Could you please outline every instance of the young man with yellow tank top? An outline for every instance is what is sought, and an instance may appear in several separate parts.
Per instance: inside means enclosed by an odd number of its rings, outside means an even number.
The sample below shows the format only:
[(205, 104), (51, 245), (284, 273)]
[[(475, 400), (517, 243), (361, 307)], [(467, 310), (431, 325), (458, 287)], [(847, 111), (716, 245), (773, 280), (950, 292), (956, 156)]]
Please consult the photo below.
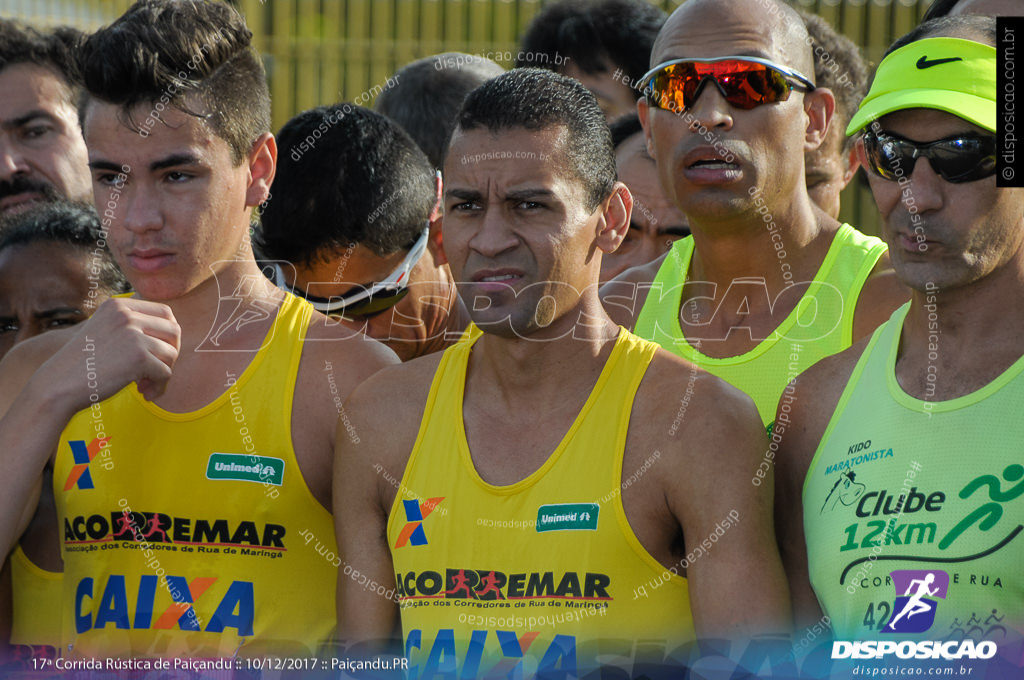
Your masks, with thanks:
[[(863, 135), (858, 148), (884, 222), (884, 232), (898, 276), (913, 290), (912, 299), (868, 338), (800, 375), (792, 396), (793, 422), (779, 452), (779, 532), (799, 625), (812, 626), (824, 612), (832, 625), (839, 655), (858, 654), (853, 642), (909, 641), (900, 654), (937, 654), (937, 661), (906, 661), (889, 652), (887, 664), (974, 667), (974, 677), (1019, 677), (1024, 641), (1024, 535), (1024, 468), (1020, 445), (1024, 399), (1024, 312), (1018, 303), (1024, 284), (1024, 189), (997, 186), (997, 61), (995, 20), (989, 17), (951, 17), (926, 22), (894, 44), (880, 64), (870, 91), (846, 132)], [(972, 654), (987, 660), (971, 663)]]
[(443, 353), (382, 371), (356, 390), (344, 408), (359, 438), (338, 436), (335, 474), (335, 518), (345, 566), (339, 575), (340, 630), (347, 639), (383, 640), (399, 626), (411, 678), (480, 677), (496, 672), (526, 677), (581, 673), (601, 665), (675, 673), (688, 661), (694, 637), (742, 637), (786, 631), (789, 613), (770, 521), (771, 491), (750, 482), (767, 443), (751, 400), (719, 379), (618, 327), (605, 314), (596, 293), (602, 253), (616, 248), (628, 228), (632, 198), (616, 177), (610, 135), (594, 98), (575, 80), (541, 69), (517, 69), (485, 83), (465, 100), (447, 153), (444, 231), (446, 250), (475, 323), (462, 341)]
[(817, 147), (826, 139), (836, 100), (829, 89), (813, 87), (814, 59), (803, 20), (786, 4), (772, 0), (692, 0), (676, 10), (663, 27), (653, 51), (638, 110), (666, 195), (687, 215), (693, 235), (675, 242), (670, 252), (652, 263), (628, 270), (602, 288), (602, 299), (612, 319), (746, 391), (753, 398), (765, 425), (772, 423), (778, 399), (789, 380), (821, 358), (842, 350), (880, 324), (908, 295), (890, 271), (884, 243), (832, 218), (811, 203), (804, 179), (804, 153)]
[[(224, 3), (150, 0), (133, 5), (117, 22), (91, 36), (82, 48), (81, 65), (87, 96), (80, 111), (96, 199), (103, 216), (104, 236), (136, 294), (104, 303), (87, 322), (22, 343), (0, 365), (4, 477), (0, 491), (0, 549), (7, 554), (34, 512), (44, 463), (52, 461), (57, 520), (51, 540), (59, 541), (64, 564), (62, 656), (82, 670), (96, 670), (89, 660), (110, 658), (101, 671), (147, 670), (133, 661), (163, 658), (189, 661), (188, 670), (248, 670), (242, 656), (309, 657), (332, 632), (336, 621), (334, 548), (329, 471), (338, 401), (360, 381), (397, 358), (376, 341), (318, 342), (352, 337), (300, 300), (277, 289), (262, 274), (252, 255), (249, 233), (251, 210), (266, 199), (275, 170), (276, 146), (269, 130), (269, 97), (262, 66), (240, 14)], [(209, 660), (228, 658), (229, 668), (205, 666)]]

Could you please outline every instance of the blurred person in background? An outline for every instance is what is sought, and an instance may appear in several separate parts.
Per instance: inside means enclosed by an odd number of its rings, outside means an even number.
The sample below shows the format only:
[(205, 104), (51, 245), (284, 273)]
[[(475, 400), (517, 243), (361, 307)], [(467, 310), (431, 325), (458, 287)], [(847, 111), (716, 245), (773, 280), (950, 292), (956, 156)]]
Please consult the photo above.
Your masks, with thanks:
[(276, 284), (312, 302), (317, 309), (389, 345), (404, 361), (442, 349), (456, 340), (470, 321), (456, 290), (441, 243), (440, 176), (414, 141), (398, 124), (373, 111), (347, 103), (304, 111), (285, 124), (278, 135), (279, 165), (271, 196), (263, 211), (257, 241), (264, 258), (277, 261), (272, 275)]
[[(129, 286), (106, 245), (99, 217), (90, 205), (55, 202), (30, 205), (26, 210), (10, 211), (0, 224), (0, 359), (17, 343), (55, 329), (76, 325), (90, 316), (96, 307), (112, 295), (127, 292)], [(57, 521), (52, 492), (52, 466), (48, 465), (44, 472), (46, 481), (35, 517), (6, 562), (0, 577), (0, 610), (1, 648), (9, 642), (13, 647), (0, 654), (0, 659), (14, 657), (25, 663), (34, 658), (54, 658), (61, 642), (61, 594), (63, 565), (56, 542), (46, 540), (41, 528)]]
[(435, 169), (441, 169), (443, 155), (458, 111), (466, 95), (487, 80), (506, 71), (500, 65), (489, 59), (464, 53), (450, 52), (431, 56), (406, 64), (391, 77), (396, 84), (385, 89), (375, 100), (373, 110), (397, 123), (408, 133), (424, 152)]
[(609, 122), (636, 110), (637, 85), (647, 69), (652, 46), (667, 16), (662, 10), (641, 0), (561, 0), (546, 7), (535, 16), (522, 38), (516, 67), (535, 67), (553, 70), (576, 79), (591, 91)]
[(52, 329), (76, 324), (89, 317), (94, 309), (111, 295), (128, 291), (128, 284), (106, 245), (99, 218), (91, 206), (61, 202), (36, 205), (9, 216), (0, 223), (0, 359), (17, 343)]
[(1024, 16), (1024, 4), (1019, 0), (935, 0), (923, 16), (922, 23), (938, 17), (968, 14), (995, 16)]
[(612, 143), (615, 147), (618, 178), (626, 185), (633, 197), (633, 209), (628, 230), (623, 241), (615, 251), (602, 255), (601, 284), (607, 281), (629, 268), (647, 263), (665, 254), (673, 242), (690, 234), (686, 217), (665, 195), (658, 178), (656, 163), (648, 154), (641, 124), (637, 115), (631, 112), (611, 124)]
[(73, 29), (62, 28), (49, 32), (42, 32), (6, 19), (0, 19), (0, 214), (23, 209), (33, 201), (66, 198), (75, 201), (92, 202), (92, 191), (85, 145), (79, 125), (76, 110), (79, 88), (74, 82), (72, 60), (81, 34)]
[(824, 140), (818, 148), (805, 154), (805, 171), (807, 188), (812, 201), (833, 218), (838, 219), (840, 211), (840, 193), (849, 184), (859, 166), (855, 149), (855, 139), (845, 135), (845, 128), (867, 90), (868, 70), (859, 49), (853, 42), (841, 35), (823, 17), (797, 9), (804, 21), (807, 32), (812, 42), (816, 87), (831, 89), (835, 99), (835, 109)]

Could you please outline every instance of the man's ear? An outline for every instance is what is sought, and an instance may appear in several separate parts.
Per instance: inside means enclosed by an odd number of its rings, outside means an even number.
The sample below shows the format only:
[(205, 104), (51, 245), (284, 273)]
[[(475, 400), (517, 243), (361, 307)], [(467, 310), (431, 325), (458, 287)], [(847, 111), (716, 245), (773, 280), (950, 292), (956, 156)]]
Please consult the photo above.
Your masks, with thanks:
[(600, 207), (601, 211), (596, 238), (596, 245), (604, 253), (614, 252), (619, 246), (628, 232), (633, 204), (633, 199), (626, 185), (617, 181), (614, 186), (611, 195), (603, 201)]
[(428, 248), (432, 255), (436, 264), (440, 266), (448, 263), (447, 257), (444, 251), (442, 230), (443, 218), (443, 186), (442, 173), (438, 169), (435, 176), (435, 204), (430, 216), (428, 243)]
[(246, 195), (246, 207), (252, 207), (259, 206), (270, 197), (270, 188), (276, 172), (277, 158), (277, 150), (276, 141), (272, 133), (266, 131), (254, 142), (248, 157), (248, 165), (250, 177)]
[[(864, 147), (863, 134), (860, 134), (851, 153), (851, 158), (855, 159), (856, 164), (868, 171), (868, 161), (866, 157), (866, 152)], [(854, 160), (851, 160), (851, 165), (856, 171), (856, 167), (854, 164), (853, 166)]]
[(427, 247), (435, 262), (439, 266), (449, 263), (443, 246), (443, 236), (442, 232), (443, 216), (438, 214), (429, 224), (429, 233)]
[(846, 156), (847, 161), (842, 180), (844, 189), (855, 175), (857, 170), (862, 164), (858, 150), (858, 146), (862, 146), (862, 142), (858, 139), (857, 143), (850, 149)]
[(646, 96), (641, 96), (637, 101), (637, 107), (638, 117), (642, 126), (644, 134), (647, 153), (652, 159), (656, 159), (653, 143), (650, 132), (650, 127), (648, 123), (648, 117), (650, 112), (650, 108)]
[(804, 109), (807, 116), (807, 127), (805, 133), (805, 152), (815, 150), (825, 142), (835, 111), (835, 97), (830, 89), (822, 87), (804, 94)]

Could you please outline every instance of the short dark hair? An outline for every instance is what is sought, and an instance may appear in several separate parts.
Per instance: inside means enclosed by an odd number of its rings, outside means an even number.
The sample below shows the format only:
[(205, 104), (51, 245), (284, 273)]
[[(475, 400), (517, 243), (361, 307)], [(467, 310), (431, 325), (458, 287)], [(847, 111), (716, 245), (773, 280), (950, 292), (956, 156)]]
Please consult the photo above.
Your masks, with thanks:
[[(836, 99), (835, 124), (843, 131), (856, 112), (862, 99), (866, 95), (869, 76), (867, 65), (857, 45), (846, 37), (838, 33), (830, 23), (818, 15), (794, 7), (804, 21), (807, 32), (813, 44), (815, 80), (817, 86), (831, 89)], [(856, 138), (843, 136), (843, 151), (849, 151), (856, 142)]]
[(886, 51), (884, 57), (913, 42), (930, 37), (941, 35), (953, 36), (985, 43), (992, 46), (997, 45), (997, 26), (995, 17), (982, 15), (956, 15), (952, 16), (943, 16), (923, 22), (893, 43)]
[(922, 23), (940, 17), (947, 16), (960, 0), (934, 0), (925, 13), (922, 18)]
[[(80, 111), (80, 117), (90, 98), (121, 106), (132, 126), (147, 132), (160, 120), (160, 113), (167, 104), (203, 119), (213, 133), (228, 143), (236, 167), (246, 158), (257, 138), (270, 129), (270, 97), (260, 56), (250, 43), (252, 35), (239, 12), (226, 3), (208, 0), (138, 0), (114, 23), (96, 32), (85, 41), (80, 52), (80, 68), (87, 97)], [(130, 118), (131, 109), (142, 104), (154, 104), (153, 112), (142, 124)], [(198, 104), (199, 111), (190, 109), (186, 99)]]
[(58, 27), (47, 33), (7, 19), (0, 19), (0, 72), (10, 66), (27, 63), (48, 67), (61, 77), (68, 89), (69, 103), (75, 103), (79, 93), (76, 71), (75, 51), (84, 38), (84, 34), (76, 29), (69, 27)]
[(382, 92), (375, 101), (374, 110), (386, 116), (403, 127), (426, 154), (434, 168), (441, 168), (445, 147), (458, 112), (466, 95), (488, 79), (504, 72), (503, 68), (495, 62), (478, 56), (460, 53), (443, 53), (412, 62), (401, 68), (394, 76), (395, 84)]
[(616, 149), (628, 139), (639, 133), (643, 132), (643, 128), (638, 115), (635, 113), (629, 113), (611, 122), (610, 126), (610, 131), (613, 147)]
[[(516, 67), (538, 67), (559, 70), (553, 58), (557, 53), (585, 73), (599, 73), (607, 70), (608, 65), (620, 69), (636, 82), (648, 71), (651, 51), (656, 38), (667, 17), (664, 11), (642, 0), (562, 0), (546, 7), (534, 17), (522, 39), (521, 52), (516, 61)], [(537, 55), (545, 55), (547, 59), (540, 59)]]
[(616, 178), (615, 158), (609, 129), (594, 96), (576, 80), (551, 71), (537, 68), (517, 68), (488, 81), (468, 95), (460, 112), (456, 129), (469, 130), (484, 127), (493, 132), (516, 128), (538, 131), (554, 126), (564, 126), (568, 131), (568, 142), (565, 152), (568, 165), (585, 188), (589, 202), (588, 210), (592, 210), (612, 192)]
[(68, 245), (93, 254), (92, 265), (98, 269), (97, 286), (110, 294), (129, 292), (130, 286), (105, 243), (106, 233), (102, 230), (100, 218), (91, 205), (62, 201), (47, 203), (41, 203), (25, 211), (4, 217), (0, 224), (0, 251), (17, 246), (23, 246), (39, 243), (52, 243)]
[(381, 256), (412, 247), (425, 228), (436, 201), (435, 171), (423, 152), (399, 125), (368, 109), (346, 103), (304, 111), (288, 121), (278, 134), (279, 163), (271, 197), (261, 215), (261, 225), (255, 239), (263, 257), (304, 265), (327, 260), (352, 244), (361, 244)]

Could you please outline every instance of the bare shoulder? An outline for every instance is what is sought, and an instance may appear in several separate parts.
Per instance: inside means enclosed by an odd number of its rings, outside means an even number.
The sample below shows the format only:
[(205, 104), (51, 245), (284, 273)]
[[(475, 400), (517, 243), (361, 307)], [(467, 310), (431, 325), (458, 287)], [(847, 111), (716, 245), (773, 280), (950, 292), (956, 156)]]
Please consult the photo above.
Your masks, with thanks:
[(400, 475), (413, 448), (436, 371), (444, 353), (438, 352), (382, 369), (358, 386), (344, 403), (343, 421), (347, 420), (351, 426), (350, 437), (370, 445), (358, 447), (374, 458), (374, 462)]
[(853, 337), (855, 341), (871, 334), (876, 328), (887, 320), (895, 310), (910, 299), (911, 291), (898, 278), (892, 266), (887, 250), (879, 259), (861, 290), (854, 315), (854, 330)]
[(397, 355), (385, 345), (352, 328), (327, 317), (319, 312), (314, 312), (310, 321), (303, 350), (303, 362), (309, 361), (319, 366), (329, 363), (338, 367), (345, 396), (360, 383), (382, 368), (399, 363)]
[(382, 368), (399, 363), (397, 356), (383, 344), (341, 325), (318, 312), (313, 313), (303, 346), (295, 394), (295, 419), (320, 423), (326, 418), (323, 429), (333, 434), (333, 421), (343, 401), (355, 387)]
[(867, 337), (841, 353), (824, 358), (813, 365), (794, 379), (784, 392), (777, 411), (774, 438), (781, 442), (776, 463), (778, 472), (780, 495), (788, 495), (798, 493), (814, 455), (857, 363), (869, 341)]
[(733, 470), (745, 468), (763, 453), (764, 428), (752, 399), (746, 394), (691, 362), (664, 350), (659, 350), (652, 361), (638, 390), (636, 404), (641, 413), (650, 414), (644, 420), (665, 425), (656, 429), (663, 431), (665, 451), (675, 452), (669, 456), (687, 469), (687, 477), (694, 480), (698, 493), (704, 475), (716, 475), (721, 468)]
[(845, 351), (821, 360), (793, 380), (784, 391), (777, 410), (771, 446), (775, 449), (775, 505), (774, 510), (775, 530), (788, 581), (794, 617), (798, 629), (814, 625), (821, 620), (821, 610), (809, 580), (807, 546), (804, 532), (803, 487), (809, 469), (824, 433), (856, 365), (869, 341), (865, 339)]
[(398, 360), (394, 353), (380, 343), (342, 326), (315, 311), (307, 330), (294, 391), (291, 418), (292, 440), (300, 467), (314, 496), (327, 508), (331, 507), (331, 480), (330, 473), (339, 431), (343, 430), (343, 402), (356, 386), (384, 367), (396, 364)]
[(649, 291), (649, 284), (653, 282), (658, 271), (668, 254), (668, 253), (648, 263), (628, 269), (603, 285), (598, 291), (607, 314), (618, 324), (632, 331)]

